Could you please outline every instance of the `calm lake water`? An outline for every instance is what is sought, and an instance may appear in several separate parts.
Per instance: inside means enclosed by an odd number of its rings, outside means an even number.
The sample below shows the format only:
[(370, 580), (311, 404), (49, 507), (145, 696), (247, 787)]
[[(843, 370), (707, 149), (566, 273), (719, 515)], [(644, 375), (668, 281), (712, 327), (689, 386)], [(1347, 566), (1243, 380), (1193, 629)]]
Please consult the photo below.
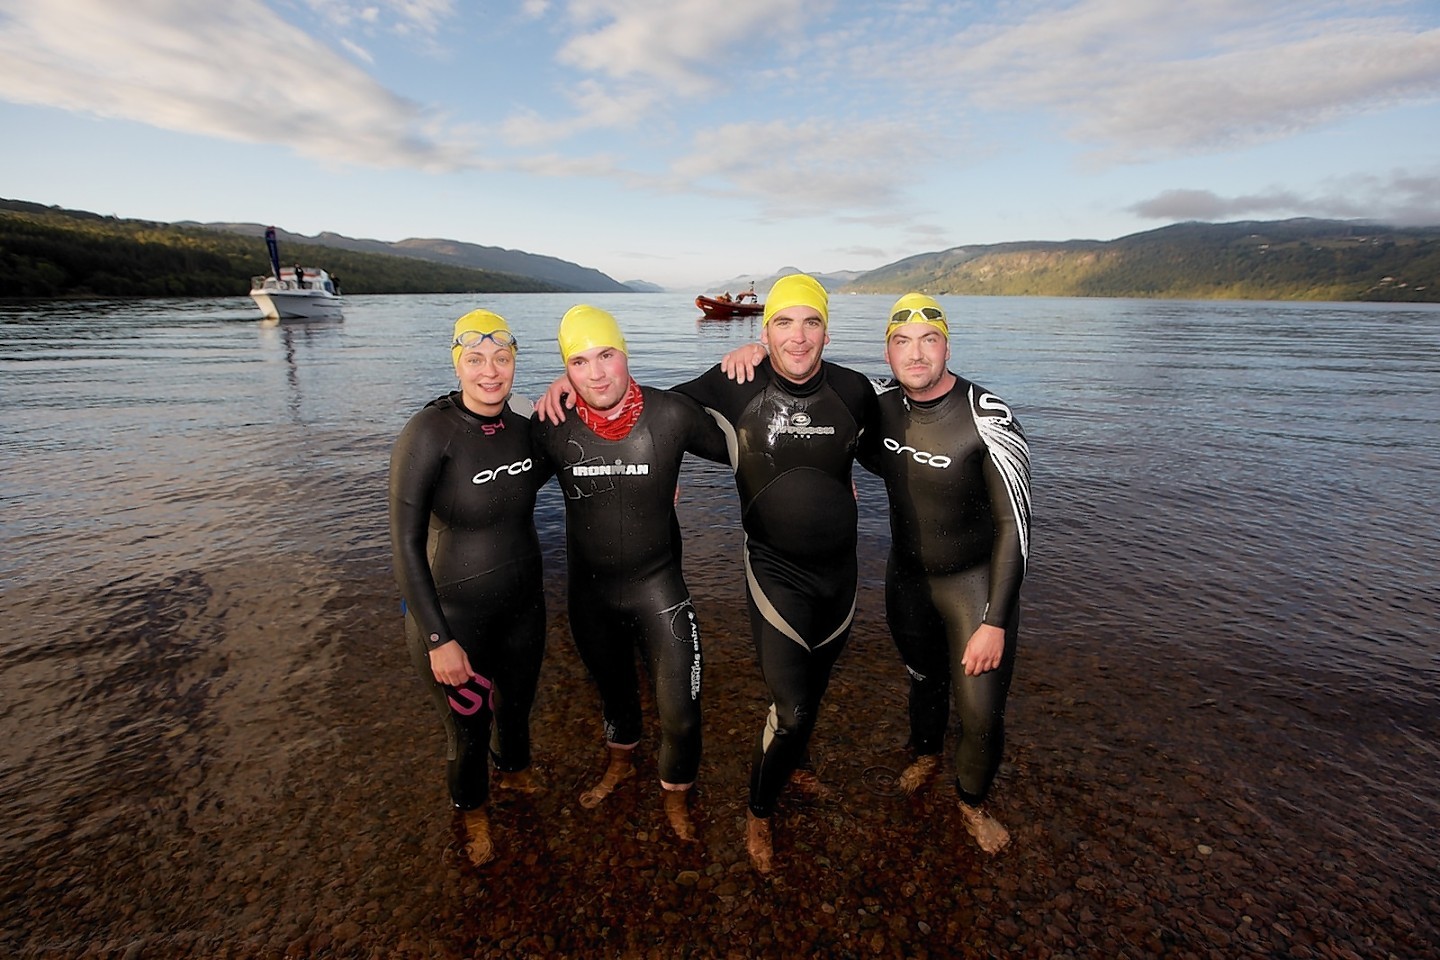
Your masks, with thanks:
[[(1333, 742), (1335, 769), (1381, 730), (1389, 747), (1365, 757), (1397, 837), (1440, 819), (1440, 764), (1434, 744), (1440, 697), (1440, 518), (1432, 494), (1440, 468), (1440, 309), (1427, 306), (945, 297), (954, 332), (952, 369), (996, 391), (1014, 406), (1029, 436), (1034, 464), (1035, 528), (1027, 593), (1026, 657), (1040, 658), (1067, 634), (1104, 638), (1109, 654), (1130, 664), (1189, 663), (1242, 678), (1253, 694), (1299, 705), (1298, 737)], [(9, 859), (61, 828), (48, 824), (56, 797), (77, 796), (114, 755), (83, 746), (92, 715), (76, 703), (106, 701), (110, 734), (136, 753), (183, 728), (183, 717), (146, 727), (151, 702), (127, 699), (155, 660), (230, 655), (209, 647), (203, 621), (238, 616), (225, 591), (270, 578), (278, 657), (289, 625), (307, 618), (307, 570), (322, 568), (372, 577), (390, 565), (384, 492), (389, 446), (409, 415), (453, 386), (447, 341), (454, 317), (481, 305), (507, 316), (521, 343), (517, 391), (533, 397), (561, 371), (553, 334), (560, 314), (580, 298), (615, 312), (628, 335), (636, 378), (662, 387), (689, 378), (759, 332), (758, 321), (700, 322), (688, 296), (350, 296), (343, 325), (265, 327), (248, 299), (0, 304), (0, 703), (0, 857)], [(703, 464), (686, 468), (687, 573), (693, 585), (736, 580), (734, 492), (723, 470)], [(835, 297), (827, 358), (881, 375), (881, 321), (892, 297)], [(882, 486), (861, 473), (864, 590), (878, 592), (888, 538)], [(212, 580), (172, 631), (189, 645), (155, 639), (156, 611), (124, 610), (125, 598), (185, 591), (221, 568), (237, 582)], [(562, 570), (559, 497), (542, 491), (539, 521), (551, 572)], [(731, 531), (723, 549), (706, 547), (706, 529)]]
[[(1068, 585), (1078, 609), (1124, 643), (1202, 645), (1243, 653), (1263, 678), (1269, 660), (1304, 665), (1404, 701), (1437, 702), (1440, 522), (1430, 497), (1440, 460), (1440, 308), (1367, 305), (956, 298), (946, 301), (957, 327), (951, 368), (997, 391), (1017, 409), (1030, 436), (1035, 464), (1036, 536), (1031, 576)], [(534, 397), (560, 370), (553, 329), (574, 296), (349, 297), (346, 322), (335, 326), (263, 327), (247, 299), (0, 305), (0, 494), (6, 516), (0, 548), (0, 596), (56, 598), (49, 622), (4, 625), (0, 653), (66, 629), (65, 596), (241, 557), (260, 564), (276, 549), (376, 563), (387, 555), (383, 483), (388, 444), (422, 402), (451, 388), (446, 341), (453, 317), (479, 304), (508, 316), (523, 345), (516, 390)], [(640, 380), (664, 386), (689, 377), (759, 332), (757, 321), (699, 322), (686, 297), (588, 297), (622, 318)], [(877, 335), (888, 297), (836, 297), (828, 357), (877, 376), (885, 371)], [(886, 532), (881, 491), (866, 514), (865, 534), (883, 552)], [(542, 497), (542, 527), (556, 524), (558, 505)], [(732, 501), (714, 502), (717, 523), (733, 519)]]

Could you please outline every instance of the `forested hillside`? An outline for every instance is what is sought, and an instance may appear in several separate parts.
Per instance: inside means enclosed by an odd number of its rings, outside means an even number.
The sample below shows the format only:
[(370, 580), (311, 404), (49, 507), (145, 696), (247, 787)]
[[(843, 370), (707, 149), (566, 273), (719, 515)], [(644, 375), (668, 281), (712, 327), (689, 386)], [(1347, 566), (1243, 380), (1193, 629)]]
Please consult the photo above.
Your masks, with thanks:
[[(270, 273), (264, 240), (198, 228), (116, 218), (10, 200), (0, 200), (0, 297), (143, 296), (242, 296), (249, 292), (251, 276)], [(561, 289), (553, 284), (508, 274), (439, 264), (420, 259), (357, 252), (313, 245), (281, 244), (281, 255), (287, 265), (298, 261), (339, 275), (345, 294), (545, 292)]]
[[(442, 264), (526, 277), (550, 284), (561, 290), (592, 292), (630, 292), (631, 288), (597, 270), (548, 256), (451, 240), (411, 238), (395, 242), (353, 238), (330, 232), (323, 232), (310, 239), (276, 229), (282, 245), (298, 243), (370, 253), (417, 258)], [(250, 223), (183, 223), (178, 225), (220, 230), (245, 236), (264, 237), (266, 226)]]
[(1186, 223), (1108, 241), (1037, 242), (965, 247), (911, 257), (857, 277), (843, 289), (861, 293), (900, 293), (911, 290), (962, 295), (1014, 295), (1216, 299), (1359, 300), (1440, 302), (1440, 228), (1404, 229), (1337, 221), (1292, 220), (1220, 224)]

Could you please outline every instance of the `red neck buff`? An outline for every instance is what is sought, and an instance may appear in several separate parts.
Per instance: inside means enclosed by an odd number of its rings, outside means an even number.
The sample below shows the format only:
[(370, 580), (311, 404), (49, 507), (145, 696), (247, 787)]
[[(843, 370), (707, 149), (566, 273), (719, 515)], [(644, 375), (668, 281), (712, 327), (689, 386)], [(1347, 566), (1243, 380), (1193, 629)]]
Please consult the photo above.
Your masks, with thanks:
[(584, 424), (601, 437), (612, 441), (622, 439), (630, 432), (643, 410), (643, 395), (636, 381), (632, 378), (624, 396), (618, 405), (618, 412), (612, 417), (594, 410), (577, 393), (575, 410)]

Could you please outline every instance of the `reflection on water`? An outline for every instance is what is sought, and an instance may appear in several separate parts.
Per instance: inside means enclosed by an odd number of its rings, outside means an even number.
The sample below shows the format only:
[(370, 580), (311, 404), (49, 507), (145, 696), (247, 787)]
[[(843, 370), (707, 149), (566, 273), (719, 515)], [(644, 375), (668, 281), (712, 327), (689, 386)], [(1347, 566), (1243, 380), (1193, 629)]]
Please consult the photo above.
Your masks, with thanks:
[[(1350, 664), (1387, 683), (1436, 669), (1436, 649), (1424, 626), (1435, 605), (1435, 518), (1422, 488), (1440, 462), (1440, 310), (1389, 306), (956, 298), (953, 367), (999, 392), (1019, 410), (1035, 451), (1037, 525), (1034, 576), (1055, 580), (1132, 631), (1143, 627), (1187, 645), (1255, 644), (1316, 665)], [(7, 594), (160, 577), (225, 558), (266, 556), (276, 550), (384, 561), (383, 476), (390, 441), (415, 408), (452, 386), (446, 342), (451, 319), (479, 301), (507, 315), (522, 344), (517, 390), (533, 397), (559, 372), (555, 320), (574, 299), (562, 296), (351, 297), (345, 323), (276, 326), (258, 323), (246, 300), (98, 301), (0, 307), (5, 525), (0, 577)], [(758, 335), (757, 319), (706, 323), (681, 296), (590, 297), (619, 315), (628, 333), (636, 375), (661, 386), (692, 376), (726, 350)], [(836, 297), (829, 358), (882, 374), (877, 335), (886, 297)], [(867, 542), (882, 551), (885, 532), (880, 487), (865, 476)], [(712, 497), (716, 524), (733, 522), (733, 503)], [(558, 524), (558, 505), (544, 501), (542, 526)], [(705, 487), (725, 481), (700, 470)]]

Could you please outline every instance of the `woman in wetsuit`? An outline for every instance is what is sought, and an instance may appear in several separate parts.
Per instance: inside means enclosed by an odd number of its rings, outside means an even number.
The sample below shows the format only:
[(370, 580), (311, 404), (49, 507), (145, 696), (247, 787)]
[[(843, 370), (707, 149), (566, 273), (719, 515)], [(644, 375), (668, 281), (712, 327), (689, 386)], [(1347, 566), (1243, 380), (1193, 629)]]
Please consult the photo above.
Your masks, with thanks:
[(491, 757), (501, 775), (499, 785), (533, 793), (538, 787), (530, 772), (529, 718), (544, 650), (545, 616), (540, 549), (533, 520), (536, 493), (551, 473), (533, 453), (529, 404), (511, 398), (518, 345), (503, 317), (476, 309), (455, 322), (451, 353), (461, 388), (429, 403), (407, 422), (391, 452), (389, 483), (390, 525), (395, 573), (404, 601), (407, 646), (417, 670), (433, 694), (448, 735), (448, 785), (453, 806), (463, 815), (468, 856), (477, 866), (494, 858), (487, 804)]

